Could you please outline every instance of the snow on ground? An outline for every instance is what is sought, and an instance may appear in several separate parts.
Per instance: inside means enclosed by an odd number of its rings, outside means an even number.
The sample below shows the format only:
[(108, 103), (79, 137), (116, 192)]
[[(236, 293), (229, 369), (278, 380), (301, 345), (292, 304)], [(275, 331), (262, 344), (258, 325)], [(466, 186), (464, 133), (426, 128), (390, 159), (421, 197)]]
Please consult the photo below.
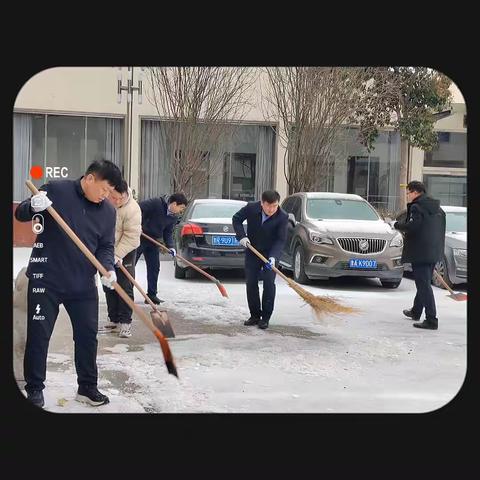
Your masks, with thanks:
[[(439, 331), (426, 331), (412, 328), (412, 321), (402, 316), (402, 309), (411, 307), (415, 291), (413, 280), (405, 278), (397, 290), (382, 289), (377, 279), (340, 279), (327, 282), (319, 281), (304, 287), (317, 295), (330, 295), (359, 310), (356, 314), (319, 322), (299, 297), (282, 279), (278, 278), (275, 310), (268, 331), (243, 326), (243, 321), (249, 316), (243, 276), (235, 272), (213, 272), (228, 290), (229, 298), (223, 298), (213, 283), (201, 277), (184, 280), (173, 279), (173, 262), (162, 260), (158, 296), (166, 301), (160, 306), (167, 309), (177, 336), (169, 341), (179, 373), (179, 379), (167, 374), (158, 344), (147, 329), (138, 319), (134, 319), (134, 335), (129, 339), (122, 339), (113, 334), (98, 336), (99, 389), (110, 397), (110, 404), (95, 408), (75, 402), (76, 381), (70, 323), (62, 307), (50, 346), (45, 394), (46, 410), (53, 412), (107, 413), (112, 412), (333, 412), (426, 412), (442, 407), (456, 395), (462, 385), (466, 370), (466, 302), (457, 302), (447, 297), (447, 291), (434, 288), (439, 318)], [(14, 253), (14, 276), (28, 261), (30, 249), (15, 248)], [(146, 288), (146, 270), (143, 258), (137, 263), (136, 278)], [(99, 283), (100, 321), (106, 321), (105, 298)], [(143, 298), (136, 292), (135, 301), (143, 305)]]

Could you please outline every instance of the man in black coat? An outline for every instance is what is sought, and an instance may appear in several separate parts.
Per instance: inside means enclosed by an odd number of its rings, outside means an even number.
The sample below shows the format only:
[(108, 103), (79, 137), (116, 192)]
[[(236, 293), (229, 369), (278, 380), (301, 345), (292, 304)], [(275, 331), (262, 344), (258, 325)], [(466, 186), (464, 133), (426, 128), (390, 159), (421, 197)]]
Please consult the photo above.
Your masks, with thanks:
[(418, 181), (412, 181), (406, 186), (407, 204), (407, 215), (404, 223), (396, 222), (392, 227), (404, 233), (404, 245), (402, 255), (402, 261), (411, 263), (417, 291), (412, 309), (402, 311), (408, 317), (414, 320), (419, 320), (424, 308), (426, 316), (425, 321), (413, 324), (416, 328), (430, 329), (434, 330), (438, 329), (435, 300), (431, 284), (433, 272), (436, 263), (442, 258), (444, 250), (446, 224), (444, 211), (440, 207), (440, 202), (426, 195), (426, 190), (423, 183)]
[[(247, 249), (245, 253), (245, 268), (247, 296), (250, 313), (250, 318), (244, 322), (244, 325), (258, 325), (262, 329), (268, 328), (270, 318), (273, 312), (276, 289), (275, 284), (276, 273), (271, 268), (278, 265), (277, 260), (286, 241), (287, 234), (288, 214), (279, 207), (280, 195), (275, 191), (264, 191), (262, 195), (262, 200), (257, 202), (250, 202), (236, 213), (232, 218), (237, 240)], [(269, 263), (265, 263), (246, 247), (250, 243), (264, 256), (269, 259)], [(263, 269), (263, 287), (262, 304), (260, 301), (258, 284), (259, 274)], [(247, 238), (242, 222), (247, 219)]]
[(114, 266), (115, 208), (106, 199), (110, 193), (122, 180), (121, 171), (111, 162), (103, 160), (93, 162), (82, 177), (76, 180), (61, 180), (50, 182), (40, 187), (40, 192), (19, 204), (15, 212), (15, 218), (23, 223), (41, 219), (45, 225), (43, 231), (38, 231), (26, 274), (29, 279), (27, 298), (27, 338), (24, 359), (24, 369), (27, 397), (32, 403), (40, 407), (44, 406), (43, 394), (49, 342), (59, 311), (59, 305), (63, 304), (71, 320), (75, 347), (75, 364), (78, 382), (77, 400), (96, 406), (108, 403), (109, 399), (97, 390), (97, 366), (98, 296), (95, 278), (97, 270), (57, 223), (46, 209), (52, 204), (55, 209), (109, 273), (109, 277), (101, 277), (102, 284), (113, 289), (112, 285), (116, 278)]
[[(173, 230), (178, 221), (178, 217), (185, 209), (188, 202), (184, 194), (180, 193), (175, 193), (168, 197), (164, 196), (145, 200), (139, 203), (142, 213), (142, 232), (160, 242), (162, 237), (166, 245), (170, 250), (170, 254), (174, 257), (176, 253), (173, 240)], [(155, 304), (159, 304), (164, 301), (157, 297), (157, 285), (160, 266), (159, 251), (159, 247), (141, 235), (140, 241), (140, 245), (137, 250), (135, 265), (143, 253), (145, 259), (147, 271), (147, 280), (148, 286), (147, 295)]]

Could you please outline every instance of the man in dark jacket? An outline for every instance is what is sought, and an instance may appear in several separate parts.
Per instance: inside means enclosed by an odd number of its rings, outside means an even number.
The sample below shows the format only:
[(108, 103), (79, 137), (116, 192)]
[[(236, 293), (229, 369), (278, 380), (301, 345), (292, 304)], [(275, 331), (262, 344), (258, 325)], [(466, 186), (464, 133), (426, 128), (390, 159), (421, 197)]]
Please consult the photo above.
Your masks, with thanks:
[(442, 258), (444, 250), (446, 224), (445, 219), (445, 214), (441, 208), (439, 201), (427, 196), (424, 184), (418, 181), (412, 181), (406, 186), (407, 204), (407, 214), (405, 223), (395, 222), (394, 228), (403, 232), (405, 237), (402, 257), (402, 261), (411, 263), (417, 291), (412, 309), (402, 311), (408, 317), (414, 320), (419, 320), (425, 307), (425, 321), (412, 324), (418, 328), (437, 330), (438, 326), (435, 301), (431, 284), (433, 272), (436, 263)]
[[(235, 230), (237, 239), (247, 250), (245, 254), (245, 269), (247, 297), (251, 317), (243, 325), (257, 325), (262, 329), (268, 328), (270, 318), (273, 312), (276, 289), (275, 284), (276, 273), (271, 268), (278, 265), (277, 260), (286, 241), (288, 218), (287, 213), (279, 207), (280, 195), (275, 191), (264, 191), (262, 195), (262, 200), (257, 202), (250, 202), (236, 213), (232, 218), (233, 226)], [(269, 259), (269, 263), (266, 264), (246, 247), (249, 243), (264, 256)], [(260, 304), (258, 281), (259, 275), (263, 268), (263, 288), (262, 303)], [(242, 222), (247, 219), (247, 238)]]
[(26, 274), (29, 279), (28, 302), (27, 337), (24, 362), (27, 398), (34, 404), (40, 407), (44, 405), (43, 393), (49, 342), (59, 311), (59, 305), (63, 303), (72, 323), (75, 348), (75, 364), (78, 381), (77, 400), (96, 406), (108, 403), (108, 398), (97, 390), (97, 364), (98, 296), (95, 278), (97, 270), (57, 223), (46, 209), (51, 205), (107, 270), (110, 277), (101, 277), (102, 283), (111, 288), (116, 279), (114, 264), (115, 208), (105, 200), (121, 180), (121, 171), (111, 162), (102, 160), (93, 162), (82, 177), (76, 180), (61, 180), (48, 183), (40, 187), (40, 193), (20, 203), (15, 212), (16, 219), (25, 222), (41, 218), (44, 225), (43, 231), (38, 232)]
[[(163, 238), (166, 245), (170, 250), (170, 254), (174, 257), (176, 253), (173, 240), (173, 229), (178, 220), (178, 216), (185, 210), (187, 203), (187, 199), (183, 193), (175, 193), (168, 197), (161, 197), (145, 200), (139, 203), (142, 213), (142, 231), (147, 235), (159, 241)], [(142, 236), (140, 239), (140, 246), (138, 247), (135, 264), (143, 253), (146, 262), (148, 287), (147, 294), (154, 304), (159, 304), (164, 301), (156, 297), (158, 277), (160, 268), (159, 247)]]

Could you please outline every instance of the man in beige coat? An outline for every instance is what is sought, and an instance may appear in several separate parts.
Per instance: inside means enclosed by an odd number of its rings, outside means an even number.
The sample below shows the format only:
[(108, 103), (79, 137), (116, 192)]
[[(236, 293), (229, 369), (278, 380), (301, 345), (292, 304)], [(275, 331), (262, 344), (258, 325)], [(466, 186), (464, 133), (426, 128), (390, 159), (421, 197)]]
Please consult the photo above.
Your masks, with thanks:
[[(134, 278), (135, 276), (135, 266), (136, 250), (140, 243), (142, 215), (141, 210), (125, 180), (122, 180), (121, 184), (110, 194), (109, 199), (116, 209), (115, 250), (115, 267), (118, 284), (122, 287), (132, 300), (134, 301), (133, 286), (118, 266), (120, 262)], [(120, 337), (127, 338), (131, 336), (132, 309), (127, 305), (115, 291), (104, 287), (107, 302), (109, 321), (100, 331), (104, 333), (109, 332), (118, 332)]]

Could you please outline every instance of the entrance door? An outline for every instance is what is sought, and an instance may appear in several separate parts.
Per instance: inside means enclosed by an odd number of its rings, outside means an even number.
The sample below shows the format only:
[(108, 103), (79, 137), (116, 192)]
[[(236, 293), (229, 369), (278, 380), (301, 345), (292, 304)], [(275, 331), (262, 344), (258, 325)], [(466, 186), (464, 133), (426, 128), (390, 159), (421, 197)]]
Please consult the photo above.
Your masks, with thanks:
[(347, 159), (348, 162), (347, 193), (357, 194), (374, 204), (378, 202), (379, 198), (379, 157), (359, 156), (352, 156)]

